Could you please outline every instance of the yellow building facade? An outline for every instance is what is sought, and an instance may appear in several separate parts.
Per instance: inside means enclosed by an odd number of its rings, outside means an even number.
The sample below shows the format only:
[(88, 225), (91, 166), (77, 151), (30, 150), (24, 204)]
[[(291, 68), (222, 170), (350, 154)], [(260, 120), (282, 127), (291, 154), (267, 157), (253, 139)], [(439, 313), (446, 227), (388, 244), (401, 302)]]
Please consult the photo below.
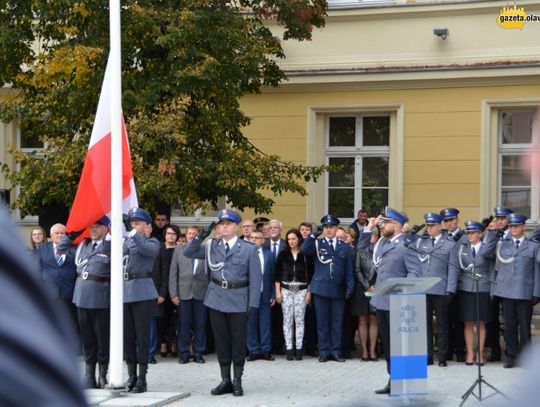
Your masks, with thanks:
[[(325, 28), (315, 31), (311, 42), (282, 42), (287, 58), (280, 62), (289, 79), (280, 86), (243, 99), (242, 109), (253, 121), (244, 133), (262, 150), (302, 164), (340, 164), (342, 169), (308, 185), (308, 196), (278, 196), (272, 217), (281, 219), (288, 228), (304, 220), (317, 221), (324, 213), (331, 212), (350, 222), (359, 208), (366, 207), (375, 216), (384, 204), (406, 211), (413, 223), (421, 223), (423, 213), (451, 206), (460, 209), (462, 220), (487, 217), (497, 204), (504, 204), (529, 215), (534, 223), (539, 221), (538, 174), (523, 163), (534, 149), (540, 132), (537, 126), (537, 110), (540, 100), (540, 21), (527, 21), (520, 30), (501, 27), (497, 22), (506, 1), (402, 2), (331, 1)], [(521, 1), (516, 4), (529, 15), (540, 15), (540, 1)], [(273, 32), (279, 37), (281, 33), (276, 27)]]

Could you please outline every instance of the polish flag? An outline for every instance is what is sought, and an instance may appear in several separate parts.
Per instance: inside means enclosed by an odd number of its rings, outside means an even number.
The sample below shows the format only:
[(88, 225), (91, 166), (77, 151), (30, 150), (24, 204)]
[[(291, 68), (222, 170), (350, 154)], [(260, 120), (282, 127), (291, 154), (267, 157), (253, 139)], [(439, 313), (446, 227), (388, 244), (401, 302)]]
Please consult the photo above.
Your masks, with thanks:
[[(111, 119), (110, 96), (111, 73), (108, 62), (88, 150), (79, 184), (66, 227), (67, 232), (84, 230), (107, 214), (110, 219), (111, 203)], [(122, 181), (123, 213), (127, 214), (130, 209), (138, 206), (137, 198), (134, 181), (127, 133), (124, 120), (122, 114)], [(76, 240), (79, 241), (88, 236), (87, 230)]]

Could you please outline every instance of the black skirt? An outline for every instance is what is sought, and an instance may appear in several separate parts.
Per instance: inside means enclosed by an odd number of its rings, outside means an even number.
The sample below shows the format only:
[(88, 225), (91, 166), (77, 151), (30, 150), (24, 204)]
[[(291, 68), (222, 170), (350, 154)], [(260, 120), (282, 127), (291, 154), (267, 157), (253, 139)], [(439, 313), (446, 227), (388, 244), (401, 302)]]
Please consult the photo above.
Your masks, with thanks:
[(364, 315), (375, 314), (374, 309), (370, 305), (370, 301), (369, 297), (366, 297), (364, 288), (358, 283), (357, 283), (353, 294), (351, 308), (351, 315)]
[[(470, 292), (458, 291), (455, 300), (457, 302), (459, 321), (476, 321), (477, 318), (476, 313), (476, 293)], [(480, 292), (478, 300), (479, 302), (479, 320), (483, 322), (489, 322), (491, 319), (490, 294), (486, 292)]]

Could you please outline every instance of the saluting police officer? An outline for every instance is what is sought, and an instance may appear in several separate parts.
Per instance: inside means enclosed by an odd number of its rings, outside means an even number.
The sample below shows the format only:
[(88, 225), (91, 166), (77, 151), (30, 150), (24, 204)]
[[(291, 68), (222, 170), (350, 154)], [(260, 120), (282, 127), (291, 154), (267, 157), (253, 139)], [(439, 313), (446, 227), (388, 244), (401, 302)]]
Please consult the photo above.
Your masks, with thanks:
[[(184, 256), (191, 258), (205, 259), (210, 270), (211, 276), (204, 303), (209, 309), (209, 317), (215, 339), (216, 350), (219, 363), (222, 381), (218, 386), (211, 390), (211, 395), (220, 395), (232, 392), (234, 396), (244, 396), (241, 381), (246, 355), (247, 321), (254, 308), (258, 308), (262, 281), (261, 265), (256, 246), (237, 237), (241, 216), (236, 212), (229, 209), (219, 211), (218, 218), (219, 230), (222, 238), (218, 240), (213, 239), (202, 245), (203, 240), (208, 236), (215, 223), (193, 239), (184, 250)], [(233, 365), (234, 379), (231, 383), (231, 361)]]
[[(372, 249), (374, 265), (377, 273), (376, 286), (390, 278), (399, 277), (419, 277), (422, 273), (420, 261), (416, 253), (407, 247), (411, 239), (406, 237), (402, 230), (404, 224), (408, 221), (408, 217), (403, 213), (389, 207), (386, 207), (383, 213), (376, 218), (370, 218), (367, 228), (359, 239), (358, 249), (368, 248), (372, 230), (378, 224), (382, 224), (382, 236)], [(378, 328), (384, 351), (388, 373), (390, 373), (390, 328), (389, 305), (389, 296), (374, 296), (370, 302), (376, 309)], [(387, 386), (375, 391), (376, 394), (391, 394), (390, 380), (388, 380)]]
[[(465, 350), (464, 327), (463, 322), (459, 320), (458, 311), (458, 306), (457, 301), (454, 300), (450, 302), (448, 313), (448, 329), (449, 336), (446, 360), (453, 360), (454, 353), (456, 356), (456, 362), (465, 362)], [(456, 242), (465, 239), (464, 232), (459, 226), (459, 210), (455, 208), (450, 207), (441, 210), (440, 215), (443, 219), (445, 227), (442, 232), (444, 236)]]
[[(73, 301), (76, 305), (86, 369), (83, 383), (86, 388), (104, 388), (107, 383), (106, 377), (109, 363), (110, 321), (110, 240), (105, 239), (109, 229), (110, 220), (105, 216), (89, 227), (90, 238), (85, 239), (79, 244), (74, 254), (78, 277), (75, 284)], [(59, 252), (75, 251), (73, 242), (83, 231), (67, 233), (58, 246)], [(96, 384), (95, 372), (97, 362), (99, 366), (99, 378)]]
[(326, 362), (330, 360), (341, 362), (345, 361), (342, 355), (342, 333), (345, 299), (351, 298), (354, 288), (353, 260), (352, 251), (349, 245), (336, 238), (337, 227), (340, 222), (338, 218), (329, 214), (320, 219), (323, 226), (324, 239), (316, 240), (320, 233), (311, 236), (303, 242), (300, 248), (302, 253), (313, 258), (315, 267), (309, 291), (314, 295), (314, 303), (316, 316), (319, 348), (319, 362)]
[(531, 323), (534, 297), (540, 297), (540, 267), (538, 261), (539, 245), (524, 236), (526, 215), (513, 213), (508, 215), (508, 223), (511, 237), (499, 241), (497, 246), (496, 267), (497, 272), (496, 283), (493, 291), (495, 296), (501, 297), (505, 324), (504, 334), (507, 347), (507, 359), (504, 368), (513, 368), (521, 351), (531, 341)]
[(432, 316), (434, 312), (437, 322), (438, 366), (447, 367), (446, 357), (448, 349), (448, 307), (456, 290), (457, 282), (457, 275), (455, 271), (449, 274), (449, 263), (451, 253), (454, 249), (455, 241), (447, 235), (443, 237), (441, 224), (442, 218), (438, 213), (428, 212), (424, 216), (427, 232), (422, 238), (416, 241), (417, 255), (422, 264), (422, 277), (439, 277), (441, 280), (426, 292), (427, 337), (428, 341), (428, 364), (433, 364), (433, 345)]
[[(150, 237), (152, 220), (148, 212), (140, 208), (132, 208), (128, 214), (129, 225), (133, 228), (124, 242), (124, 348), (125, 358), (128, 369), (128, 379), (127, 383), (128, 391), (135, 393), (145, 392), (147, 388), (146, 378), (149, 356), (151, 319), (153, 307), (158, 295), (155, 285), (152, 279), (152, 272), (154, 261), (160, 250), (160, 242), (155, 238)], [(139, 372), (137, 377), (137, 362), (139, 366)]]

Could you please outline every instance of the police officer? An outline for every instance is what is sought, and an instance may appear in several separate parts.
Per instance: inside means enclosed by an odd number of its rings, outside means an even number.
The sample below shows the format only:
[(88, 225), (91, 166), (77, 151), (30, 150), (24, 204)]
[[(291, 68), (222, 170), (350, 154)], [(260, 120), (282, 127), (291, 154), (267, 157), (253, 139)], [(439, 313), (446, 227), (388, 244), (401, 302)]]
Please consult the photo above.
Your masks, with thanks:
[[(483, 233), (487, 225), (471, 220), (464, 223), (467, 240), (458, 241), (457, 248), (452, 254), (451, 272), (458, 274), (458, 282), (456, 299), (458, 306), (458, 318), (464, 322), (464, 334), (467, 352), (465, 363), (471, 366), (475, 361), (475, 353), (473, 347), (473, 329), (478, 315), (480, 336), (479, 353), (477, 363), (483, 363), (482, 356), (486, 333), (485, 324), (491, 319), (490, 306), (490, 293), (491, 261), (495, 254), (495, 250), (498, 239), (498, 233), (494, 231), (489, 232), (486, 240), (482, 241)], [(477, 308), (477, 283), (478, 285), (478, 313)]]
[[(408, 217), (403, 213), (389, 207), (386, 207), (383, 213), (376, 218), (370, 218), (367, 228), (359, 239), (358, 249), (364, 249), (368, 247), (371, 236), (371, 232), (376, 225), (382, 224), (381, 237), (373, 248), (373, 260), (377, 273), (376, 285), (394, 277), (419, 277), (422, 273), (420, 261), (416, 252), (406, 246), (411, 242), (402, 231), (404, 223), (408, 222)], [(384, 351), (388, 373), (390, 373), (390, 333), (389, 296), (376, 296), (372, 298), (371, 303), (376, 309), (378, 328)], [(390, 380), (386, 386), (374, 392), (377, 394), (390, 394)]]
[[(446, 360), (452, 360), (455, 352), (457, 362), (465, 362), (465, 350), (464, 327), (463, 322), (458, 319), (458, 303), (454, 300), (450, 302), (448, 313), (448, 324), (449, 334), (448, 349), (446, 357)], [(445, 227), (442, 232), (444, 236), (453, 240), (456, 242), (465, 239), (464, 232), (459, 226), (459, 210), (455, 208), (450, 207), (441, 210), (440, 215), (443, 219)]]
[[(211, 395), (220, 395), (232, 392), (234, 396), (243, 396), (243, 390), (241, 382), (246, 353), (247, 323), (248, 318), (254, 308), (258, 308), (259, 304), (262, 280), (261, 265), (256, 247), (252, 244), (237, 237), (241, 217), (236, 211), (225, 209), (218, 213), (218, 222), (221, 239), (217, 240), (213, 239), (202, 245), (203, 240), (207, 237), (215, 224), (211, 224), (209, 228), (193, 239), (184, 250), (184, 256), (192, 258), (205, 259), (210, 270), (210, 283), (203, 303), (209, 308), (209, 317), (216, 343), (216, 350), (219, 363), (222, 381), (218, 386), (211, 390)], [(231, 362), (233, 364), (234, 380), (231, 383)]]
[[(150, 237), (152, 220), (148, 212), (140, 208), (132, 208), (128, 214), (129, 226), (133, 228), (124, 242), (124, 350), (126, 362), (128, 369), (128, 379), (127, 383), (128, 391), (135, 393), (141, 393), (147, 390), (146, 376), (149, 358), (150, 332), (152, 313), (155, 301), (159, 297), (152, 279), (152, 272), (154, 261), (160, 250), (160, 242), (155, 238)], [(139, 372), (137, 377), (137, 362), (139, 366)]]
[(303, 242), (300, 248), (301, 252), (314, 259), (315, 268), (310, 287), (313, 297), (317, 321), (318, 342), (319, 344), (320, 362), (331, 360), (342, 362), (346, 361), (342, 356), (342, 330), (345, 299), (350, 299), (354, 290), (353, 260), (352, 251), (349, 245), (336, 238), (337, 227), (340, 222), (338, 218), (329, 214), (320, 219), (323, 228), (322, 232), (325, 236), (320, 240), (315, 239), (320, 235), (320, 231)]
[[(490, 347), (491, 351), (490, 355), (487, 361), (490, 362), (500, 361), (502, 352), (500, 342), (501, 331), (500, 327), (501, 299), (496, 295), (492, 295), (491, 304), (491, 320), (486, 325), (486, 346)], [(508, 229), (508, 216), (514, 211), (509, 208), (499, 205), (494, 208), (495, 223), (498, 230), (504, 231), (503, 239), (510, 239), (510, 232)], [(496, 268), (495, 259), (493, 259), (491, 266), (492, 277), (496, 275)]]
[(505, 325), (504, 335), (507, 346), (507, 360), (504, 367), (511, 368), (515, 366), (516, 360), (524, 346), (531, 342), (531, 324), (533, 301), (533, 297), (540, 297), (540, 267), (538, 261), (539, 245), (524, 236), (526, 215), (513, 213), (508, 215), (508, 223), (511, 237), (499, 241), (497, 246), (496, 267), (497, 271), (496, 284), (494, 288), (494, 295), (500, 297), (502, 302)]
[(428, 364), (433, 364), (433, 346), (432, 317), (435, 312), (437, 323), (438, 366), (447, 367), (446, 357), (448, 349), (448, 307), (453, 295), (456, 291), (457, 279), (455, 272), (449, 273), (450, 254), (454, 250), (455, 242), (449, 235), (443, 236), (441, 223), (443, 218), (437, 213), (429, 212), (424, 215), (424, 220), (427, 230), (427, 235), (416, 241), (417, 256), (422, 264), (422, 277), (439, 277), (441, 281), (429, 289), (426, 293), (427, 336), (428, 340)]
[[(76, 305), (86, 369), (84, 384), (85, 388), (104, 388), (107, 383), (106, 377), (109, 363), (110, 307), (110, 240), (105, 239), (109, 229), (110, 222), (108, 216), (104, 216), (95, 223), (89, 226), (90, 238), (85, 239), (79, 244), (74, 254), (78, 277), (75, 284), (73, 301)], [(83, 231), (67, 233), (58, 246), (59, 252), (75, 251), (73, 242)], [(96, 362), (99, 364), (99, 378), (97, 384), (95, 377)]]

